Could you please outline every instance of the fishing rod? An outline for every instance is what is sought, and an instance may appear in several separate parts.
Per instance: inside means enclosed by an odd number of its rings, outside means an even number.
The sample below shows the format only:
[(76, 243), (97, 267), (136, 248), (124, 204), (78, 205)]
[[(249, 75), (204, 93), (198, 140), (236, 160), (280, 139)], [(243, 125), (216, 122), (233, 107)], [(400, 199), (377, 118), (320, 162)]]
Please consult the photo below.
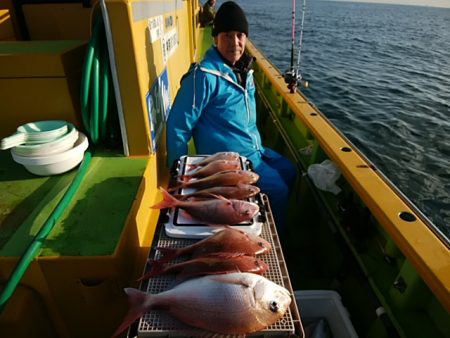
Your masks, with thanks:
[(292, 27), (291, 50), (291, 63), (290, 70), (286, 71), (284, 75), (285, 82), (287, 83), (291, 93), (295, 93), (297, 86), (301, 85), (306, 88), (309, 86), (308, 81), (303, 80), (300, 70), (301, 54), (303, 35), (304, 26), (304, 22), (306, 7), (306, 0), (303, 0), (301, 25), (298, 52), (297, 63), (298, 64), (294, 65), (295, 35), (296, 31), (296, 0), (292, 0)]

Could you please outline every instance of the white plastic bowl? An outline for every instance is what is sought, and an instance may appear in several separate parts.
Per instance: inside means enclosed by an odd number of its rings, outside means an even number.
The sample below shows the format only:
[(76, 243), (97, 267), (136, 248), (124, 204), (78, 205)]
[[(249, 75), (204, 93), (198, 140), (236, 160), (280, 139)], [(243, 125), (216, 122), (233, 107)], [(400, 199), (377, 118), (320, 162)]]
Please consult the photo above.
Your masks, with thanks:
[(18, 163), (21, 164), (30, 172), (36, 175), (47, 176), (60, 174), (68, 171), (74, 168), (82, 161), (85, 151), (88, 147), (88, 139), (83, 133), (79, 132), (79, 136), (73, 148), (63, 152), (54, 154), (47, 156), (24, 156), (18, 155), (11, 151), (13, 159)]
[(11, 150), (14, 154), (22, 156), (46, 156), (57, 153), (63, 152), (73, 147), (78, 138), (78, 131), (72, 124), (68, 124), (68, 132), (52, 141), (44, 143), (36, 144), (32, 144), (26, 143), (15, 147)]
[(68, 129), (68, 122), (59, 120), (46, 120), (42, 121), (31, 122), (18, 127), (16, 133), (8, 137), (1, 139), (0, 144), (0, 149), (4, 150), (25, 143), (42, 143), (51, 141), (67, 133)]

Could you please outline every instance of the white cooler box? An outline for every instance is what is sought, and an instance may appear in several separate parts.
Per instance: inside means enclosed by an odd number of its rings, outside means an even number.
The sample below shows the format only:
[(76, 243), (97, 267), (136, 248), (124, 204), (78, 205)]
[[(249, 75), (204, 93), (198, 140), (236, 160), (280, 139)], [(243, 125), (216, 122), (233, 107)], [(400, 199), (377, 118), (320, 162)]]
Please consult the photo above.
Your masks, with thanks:
[(306, 290), (298, 291), (298, 290), (294, 292), (301, 319), (306, 332), (307, 323), (310, 321), (314, 321), (325, 318), (333, 338), (359, 338), (349, 318), (348, 312), (342, 304), (340, 295), (336, 292), (331, 290)]

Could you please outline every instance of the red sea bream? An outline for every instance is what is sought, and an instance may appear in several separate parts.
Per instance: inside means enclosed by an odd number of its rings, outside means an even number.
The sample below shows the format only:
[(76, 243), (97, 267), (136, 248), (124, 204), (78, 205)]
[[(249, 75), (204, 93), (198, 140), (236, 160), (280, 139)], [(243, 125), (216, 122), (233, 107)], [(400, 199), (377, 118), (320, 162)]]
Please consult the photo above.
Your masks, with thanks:
[(151, 278), (155, 276), (169, 274), (176, 274), (176, 280), (179, 281), (204, 275), (209, 275), (236, 272), (249, 272), (263, 275), (262, 274), (268, 270), (268, 264), (261, 260), (255, 257), (242, 254), (230, 253), (216, 253), (191, 259), (180, 263), (170, 264), (153, 260), (148, 262), (151, 266), (151, 270), (139, 279), (139, 281)]
[(250, 255), (260, 255), (268, 253), (271, 249), (271, 244), (261, 237), (236, 229), (229, 227), (225, 227), (224, 229), (214, 233), (214, 234), (186, 247), (178, 248), (156, 247), (163, 255), (162, 261), (170, 260), (183, 255), (190, 255), (193, 257), (197, 257), (207, 255), (213, 253), (236, 253)]
[(220, 152), (207, 156), (201, 160), (197, 162), (192, 164), (193, 167), (204, 166), (214, 161), (221, 160), (230, 160), (234, 161), (239, 160), (240, 156), (239, 153), (235, 152)]
[(181, 181), (178, 185), (169, 189), (170, 192), (176, 191), (176, 190), (184, 188), (188, 188), (201, 189), (219, 186), (233, 186), (239, 184), (253, 184), (257, 182), (259, 178), (258, 174), (254, 172), (245, 170), (225, 170), (206, 177), (194, 180), (185, 181)]
[(130, 288), (125, 289), (131, 307), (126, 317), (113, 336), (116, 336), (126, 329), (130, 324), (150, 310), (163, 310), (179, 320), (191, 326), (210, 332), (225, 334), (241, 335), (259, 331), (273, 324), (283, 317), (291, 302), (291, 296), (288, 290), (262, 276), (251, 273), (232, 273), (219, 275), (210, 275), (188, 280), (166, 291), (156, 294), (148, 294), (139, 290)]
[(180, 195), (173, 195), (175, 198), (184, 200), (188, 198), (195, 197), (211, 197), (211, 195), (217, 195), (222, 196), (226, 198), (233, 199), (246, 199), (256, 195), (260, 192), (260, 188), (254, 185), (246, 184), (238, 184), (235, 186), (221, 186), (213, 187), (195, 191), (191, 193)]
[(176, 207), (180, 208), (187, 212), (190, 217), (209, 225), (232, 225), (251, 220), (259, 213), (259, 206), (255, 203), (241, 200), (229, 199), (219, 196), (206, 200), (186, 201), (179, 200), (172, 196), (165, 190), (161, 188), (164, 200), (151, 207), (155, 209), (162, 209)]
[(197, 167), (192, 170), (189, 168), (193, 167), (188, 165), (188, 169), (182, 177), (184, 179), (201, 178), (209, 176), (222, 171), (229, 170), (237, 170), (241, 169), (241, 164), (239, 160), (217, 160), (210, 163), (202, 167)]

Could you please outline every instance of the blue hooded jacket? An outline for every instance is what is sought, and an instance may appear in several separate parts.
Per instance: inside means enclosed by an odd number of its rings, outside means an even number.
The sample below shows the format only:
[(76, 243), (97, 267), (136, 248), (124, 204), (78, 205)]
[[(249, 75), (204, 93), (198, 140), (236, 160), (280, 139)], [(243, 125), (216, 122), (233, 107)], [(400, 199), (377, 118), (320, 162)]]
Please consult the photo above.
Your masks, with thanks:
[(256, 123), (255, 85), (253, 79), (253, 69), (248, 72), (245, 88), (240, 85), (236, 75), (230, 66), (225, 63), (214, 45), (206, 53), (204, 59), (193, 67), (183, 79), (181, 87), (176, 97), (167, 121), (167, 131), (166, 136), (169, 166), (182, 155), (187, 155), (188, 149), (187, 144), (192, 135), (198, 154), (211, 154), (221, 151), (235, 151), (251, 160), (256, 167), (261, 160), (261, 154), (264, 150)]

